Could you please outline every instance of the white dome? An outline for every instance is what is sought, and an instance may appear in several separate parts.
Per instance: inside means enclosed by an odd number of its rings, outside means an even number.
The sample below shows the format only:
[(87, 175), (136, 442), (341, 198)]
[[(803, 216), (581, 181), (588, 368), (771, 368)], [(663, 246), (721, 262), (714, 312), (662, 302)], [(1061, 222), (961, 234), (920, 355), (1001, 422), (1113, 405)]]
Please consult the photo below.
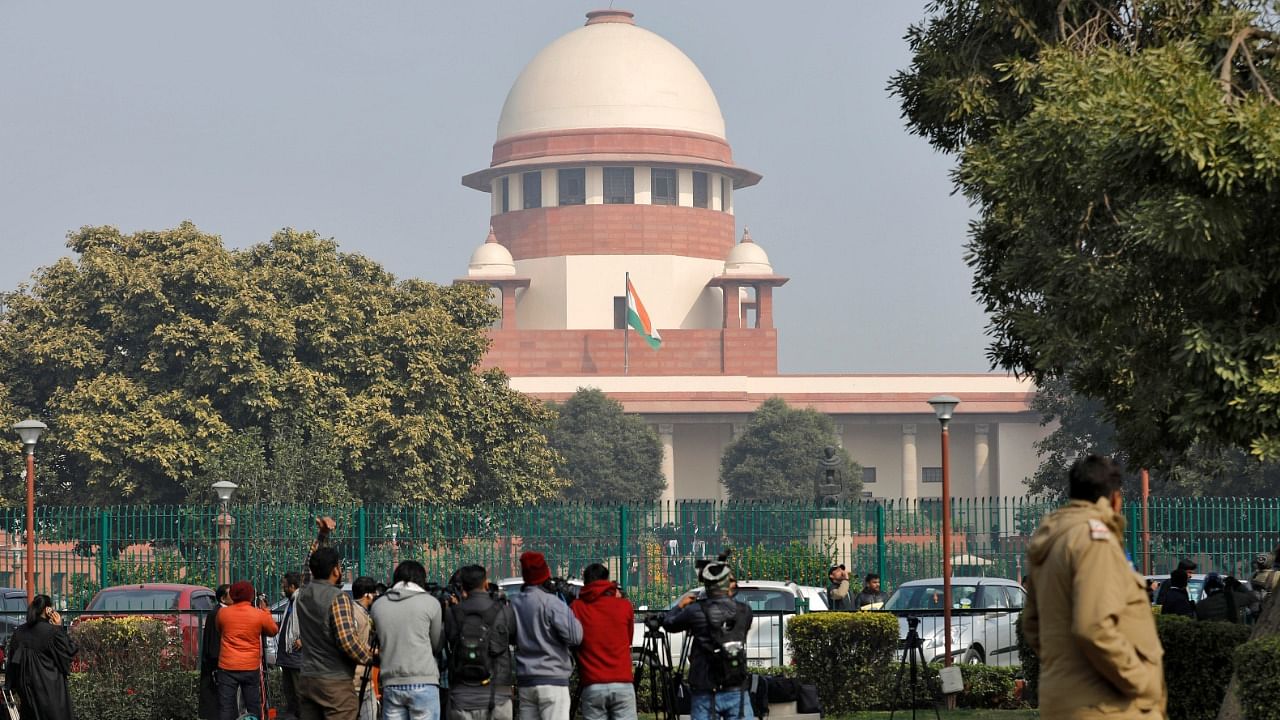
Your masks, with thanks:
[(773, 275), (773, 270), (766, 252), (750, 238), (749, 230), (744, 228), (742, 241), (731, 249), (725, 261), (724, 274), (729, 275)]
[(562, 36), (540, 51), (520, 74), (508, 94), (498, 123), (497, 140), (530, 133), (570, 129), (607, 128), (651, 128), (701, 133), (725, 139), (724, 121), (714, 93), (699, 69), (682, 51), (660, 36), (631, 23), (630, 14), (620, 11), (595, 11), (587, 25)]
[(468, 277), (476, 277), (513, 276), (516, 270), (512, 255), (506, 247), (497, 242), (493, 229), (491, 227), (485, 243), (478, 247), (471, 256), (468, 268)]

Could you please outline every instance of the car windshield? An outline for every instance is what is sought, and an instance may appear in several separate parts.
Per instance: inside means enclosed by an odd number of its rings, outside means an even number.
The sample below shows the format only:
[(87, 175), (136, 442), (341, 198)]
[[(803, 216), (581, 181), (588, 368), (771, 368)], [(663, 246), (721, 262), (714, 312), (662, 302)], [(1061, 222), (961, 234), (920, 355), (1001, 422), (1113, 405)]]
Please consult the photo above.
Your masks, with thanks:
[[(899, 587), (883, 607), (887, 610), (941, 610), (943, 606), (943, 587), (941, 583)], [(970, 608), (974, 606), (974, 599), (977, 592), (977, 585), (952, 585), (952, 608)]]
[(7, 597), (3, 598), (0, 608), (3, 612), (25, 612), (28, 606), (25, 597), (17, 596), (13, 597)]
[(176, 591), (162, 590), (131, 589), (126, 590), (100, 593), (86, 609), (93, 611), (106, 611), (111, 612), (136, 610), (145, 611), (172, 610), (177, 609), (180, 593)]

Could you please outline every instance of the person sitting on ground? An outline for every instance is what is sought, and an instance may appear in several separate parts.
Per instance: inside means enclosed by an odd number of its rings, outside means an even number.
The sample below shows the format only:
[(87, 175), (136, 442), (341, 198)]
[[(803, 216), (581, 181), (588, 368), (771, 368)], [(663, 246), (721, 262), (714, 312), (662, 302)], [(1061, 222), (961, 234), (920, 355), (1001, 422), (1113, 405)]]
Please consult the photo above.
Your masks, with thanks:
[(238, 699), (242, 701), (247, 713), (257, 718), (267, 718), (266, 695), (262, 664), (263, 636), (273, 637), (279, 632), (264, 600), (254, 604), (255, 592), (253, 585), (245, 580), (231, 585), (229, 594), (232, 604), (219, 610), (216, 619), (221, 637), (218, 664), (219, 711), (221, 720), (235, 720), (239, 715)]
[(1161, 607), (1161, 613), (1167, 615), (1180, 615), (1193, 618), (1196, 616), (1195, 609), (1195, 603), (1190, 599), (1188, 591), (1188, 572), (1180, 567), (1172, 572), (1169, 581), (1161, 588), (1164, 598)]

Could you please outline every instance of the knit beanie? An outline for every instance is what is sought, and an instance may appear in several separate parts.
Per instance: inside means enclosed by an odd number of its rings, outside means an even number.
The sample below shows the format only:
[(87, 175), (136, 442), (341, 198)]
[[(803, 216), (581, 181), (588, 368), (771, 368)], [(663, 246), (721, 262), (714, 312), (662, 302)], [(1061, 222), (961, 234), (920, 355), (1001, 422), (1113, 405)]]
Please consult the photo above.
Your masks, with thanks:
[(703, 566), (699, 573), (699, 579), (709, 591), (713, 590), (728, 591), (733, 578), (731, 568), (727, 563), (717, 562), (712, 562)]
[(249, 581), (239, 581), (231, 585), (229, 593), (232, 602), (251, 602), (254, 598), (254, 587)]
[(551, 579), (551, 573), (545, 558), (541, 553), (529, 551), (524, 553), (520, 556), (521, 573), (524, 583), (528, 585), (540, 585)]

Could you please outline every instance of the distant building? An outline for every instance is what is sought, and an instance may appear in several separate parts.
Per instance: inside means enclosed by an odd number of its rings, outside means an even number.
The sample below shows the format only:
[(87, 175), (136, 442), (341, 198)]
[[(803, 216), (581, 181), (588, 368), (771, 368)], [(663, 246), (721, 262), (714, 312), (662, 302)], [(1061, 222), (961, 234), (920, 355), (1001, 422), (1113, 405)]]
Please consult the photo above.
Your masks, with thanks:
[[(584, 385), (600, 388), (655, 425), (666, 450), (667, 499), (724, 497), (718, 478), (720, 455), (760, 402), (775, 395), (833, 416), (843, 445), (866, 470), (865, 491), (877, 497), (927, 497), (940, 495), (939, 428), (925, 399), (944, 392), (962, 398), (952, 427), (953, 493), (958, 496), (1023, 494), (1023, 481), (1038, 465), (1032, 443), (1044, 434), (1029, 406), (1034, 390), (1030, 383), (994, 374), (788, 375), (778, 374), (778, 333), (773, 320), (774, 293), (787, 283), (745, 229), (736, 243), (735, 194), (760, 182), (761, 174), (735, 164), (715, 94), (693, 61), (665, 39), (635, 25), (630, 11), (605, 10), (588, 13), (587, 24), (550, 43), (526, 66), (506, 96), (489, 167), (464, 176), (464, 185), (492, 194), (491, 234), (472, 256), (465, 282), (489, 284), (503, 311), (485, 364), (504, 368), (515, 388), (545, 399), (564, 399)], [(627, 273), (661, 337), (662, 349), (654, 351), (625, 326)]]

